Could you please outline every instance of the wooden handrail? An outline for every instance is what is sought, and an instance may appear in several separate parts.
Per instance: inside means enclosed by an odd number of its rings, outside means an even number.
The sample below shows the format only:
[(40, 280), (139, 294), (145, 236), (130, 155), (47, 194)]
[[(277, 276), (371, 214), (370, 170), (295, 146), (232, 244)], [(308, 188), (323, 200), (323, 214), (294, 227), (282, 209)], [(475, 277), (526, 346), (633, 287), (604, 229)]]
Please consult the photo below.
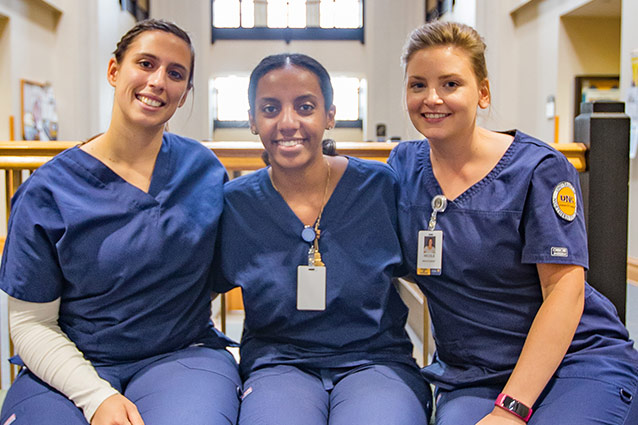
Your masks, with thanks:
[[(76, 141), (40, 142), (22, 141), (0, 141), (0, 169), (11, 170), (25, 169), (34, 170), (62, 151), (80, 143)], [(201, 142), (215, 152), (228, 171), (255, 170), (264, 166), (260, 156), (264, 147), (258, 142), (240, 142), (229, 141), (225, 142)], [(385, 161), (392, 149), (398, 143), (368, 142), (337, 142), (337, 149), (340, 154), (374, 160)], [(580, 143), (549, 144), (563, 153), (579, 172), (586, 171), (586, 146)]]

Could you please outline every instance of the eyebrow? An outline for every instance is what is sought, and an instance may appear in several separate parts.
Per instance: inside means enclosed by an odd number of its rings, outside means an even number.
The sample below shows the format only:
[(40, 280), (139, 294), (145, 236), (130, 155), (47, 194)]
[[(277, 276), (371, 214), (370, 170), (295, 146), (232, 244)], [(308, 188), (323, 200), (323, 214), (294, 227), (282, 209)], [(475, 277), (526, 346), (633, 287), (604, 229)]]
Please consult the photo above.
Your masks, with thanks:
[[(456, 73), (451, 73), (443, 75), (437, 77), (439, 81), (440, 81), (452, 78), (461, 79), (462, 81), (463, 77), (460, 74)], [(407, 79), (409, 80), (410, 79), (422, 81), (426, 81), (428, 79), (419, 75), (407, 75)]]
[(308, 100), (312, 100), (314, 101), (318, 99), (318, 98), (319, 97), (314, 94), (306, 94), (304, 95), (299, 96), (294, 100), (299, 101)]
[(262, 97), (264, 98), (258, 98), (257, 101), (259, 103), (280, 103), (280, 101), (276, 98), (266, 97)]
[(449, 73), (451, 74), (446, 74), (439, 77), (439, 80), (451, 78), (462, 78), (460, 74), (456, 73)]
[[(294, 100), (296, 102), (308, 100), (316, 101), (318, 98), (316, 95), (312, 94), (307, 94), (296, 97)], [(257, 102), (262, 103), (281, 103), (281, 102), (278, 98), (268, 97), (257, 98)]]

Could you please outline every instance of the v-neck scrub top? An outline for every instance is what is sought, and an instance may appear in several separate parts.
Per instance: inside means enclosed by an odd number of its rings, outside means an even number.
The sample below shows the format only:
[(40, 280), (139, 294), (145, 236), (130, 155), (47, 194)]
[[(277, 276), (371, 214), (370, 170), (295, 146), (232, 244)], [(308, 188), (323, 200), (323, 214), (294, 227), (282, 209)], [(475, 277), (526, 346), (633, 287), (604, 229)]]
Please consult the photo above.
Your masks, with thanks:
[(240, 370), (245, 378), (258, 367), (286, 364), (309, 368), (328, 368), (351, 367), (381, 361), (400, 362), (415, 366), (412, 356), (412, 347), (405, 330), (407, 310), (391, 281), (403, 261), (397, 234), (396, 179), (392, 170), (385, 164), (348, 157), (348, 166), (325, 207), (321, 218), (319, 248), (326, 270), (326, 311), (300, 311), (296, 309), (297, 266), (307, 264), (309, 244), (301, 238), (303, 224), (272, 185), (266, 168), (228, 182), (225, 186), (225, 206), (222, 218), (218, 251), (223, 277), (217, 284), (216, 291), (223, 292), (234, 286), (242, 287), (246, 315), (240, 351), (241, 355)]
[[(504, 383), (510, 375), (519, 356), (533, 320), (543, 300), (536, 263), (572, 264), (588, 268), (588, 257), (582, 200), (577, 172), (563, 155), (543, 142), (516, 130), (511, 146), (488, 175), (454, 200), (448, 200), (447, 209), (437, 215), (436, 229), (443, 232), (442, 272), (440, 276), (416, 276), (417, 244), (418, 231), (428, 229), (432, 197), (443, 193), (432, 171), (428, 141), (401, 142), (392, 152), (388, 162), (398, 173), (400, 182), (399, 221), (405, 261), (427, 298), (433, 325), (436, 353), (433, 363), (424, 369), (425, 378), (444, 389), (454, 389), (472, 385)], [(638, 375), (638, 355), (611, 302), (585, 282), (585, 304), (582, 318), (566, 355), (556, 372), (556, 376), (592, 378), (635, 389)], [(560, 216), (553, 205), (554, 190), (565, 181), (574, 187), (577, 198), (576, 216), (570, 221)]]
[(223, 205), (223, 183), (228, 179), (224, 168), (211, 151), (196, 141), (165, 132), (147, 193), (128, 183), (97, 159), (77, 147), (66, 150), (38, 169), (20, 186), (13, 199), (8, 233), (0, 273), (0, 288), (14, 298), (32, 302), (49, 302), (61, 297), (59, 324), (62, 330), (94, 366), (138, 360), (199, 344), (215, 348), (226, 347), (230, 341), (214, 329), (210, 320), (211, 266), (219, 219)]

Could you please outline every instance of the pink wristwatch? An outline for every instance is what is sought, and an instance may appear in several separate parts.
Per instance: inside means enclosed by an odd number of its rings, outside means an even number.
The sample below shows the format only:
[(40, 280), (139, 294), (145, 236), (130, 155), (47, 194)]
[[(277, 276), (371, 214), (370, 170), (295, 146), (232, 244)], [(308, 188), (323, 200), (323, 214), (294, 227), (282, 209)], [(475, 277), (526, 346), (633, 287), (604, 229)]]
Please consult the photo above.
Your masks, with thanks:
[(518, 417), (527, 423), (530, 418), (532, 414), (532, 408), (528, 407), (522, 403), (508, 395), (502, 393), (498, 395), (495, 401), (495, 406), (499, 407)]

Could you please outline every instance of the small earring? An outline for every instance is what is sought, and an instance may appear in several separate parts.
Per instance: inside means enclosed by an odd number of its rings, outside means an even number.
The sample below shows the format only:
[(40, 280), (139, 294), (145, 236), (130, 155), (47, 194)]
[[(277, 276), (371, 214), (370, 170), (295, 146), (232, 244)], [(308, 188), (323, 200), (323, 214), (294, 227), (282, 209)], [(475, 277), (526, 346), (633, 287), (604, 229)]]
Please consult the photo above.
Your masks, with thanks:
[(257, 135), (258, 133), (257, 129), (253, 128), (250, 129), (250, 130), (253, 135)]

